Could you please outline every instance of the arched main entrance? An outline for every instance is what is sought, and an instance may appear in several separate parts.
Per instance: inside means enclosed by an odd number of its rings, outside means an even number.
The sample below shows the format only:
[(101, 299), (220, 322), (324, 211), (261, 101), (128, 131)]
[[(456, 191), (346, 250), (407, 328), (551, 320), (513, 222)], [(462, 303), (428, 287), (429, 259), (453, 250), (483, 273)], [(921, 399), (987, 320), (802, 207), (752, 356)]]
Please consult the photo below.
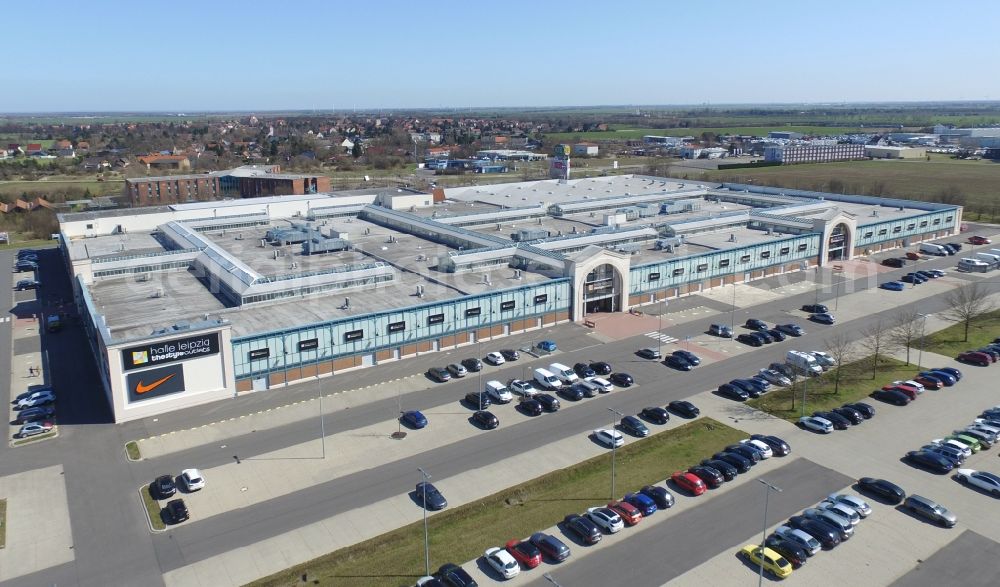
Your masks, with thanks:
[(832, 228), (827, 244), (827, 261), (836, 261), (849, 258), (850, 248), (850, 229), (845, 223), (839, 223)]
[(622, 283), (621, 277), (617, 270), (610, 264), (605, 263), (597, 266), (587, 274), (583, 284), (584, 315), (600, 312), (614, 312), (621, 311), (620, 303)]

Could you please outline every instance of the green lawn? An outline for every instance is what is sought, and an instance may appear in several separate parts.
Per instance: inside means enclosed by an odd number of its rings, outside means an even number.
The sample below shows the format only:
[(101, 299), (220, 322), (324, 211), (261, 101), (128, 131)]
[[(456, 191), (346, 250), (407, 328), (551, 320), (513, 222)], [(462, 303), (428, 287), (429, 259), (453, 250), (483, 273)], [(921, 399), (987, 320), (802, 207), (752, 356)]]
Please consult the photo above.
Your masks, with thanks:
[[(513, 537), (522, 538), (559, 522), (565, 515), (607, 502), (610, 490), (610, 453), (508, 489), (471, 504), (446, 510), (429, 518), (430, 549), (432, 571), (447, 561), (459, 563), (481, 556), (486, 548), (503, 544)], [(300, 578), (307, 574), (308, 584), (342, 587), (410, 585), (424, 573), (423, 522), (417, 522), (394, 531), (254, 582), (254, 586), (301, 586)], [(617, 451), (617, 492), (619, 496), (648, 484), (660, 482), (673, 471), (688, 467), (709, 456), (721, 447), (745, 437), (744, 433), (709, 418), (703, 418), (630, 444)]]
[(856, 401), (865, 401), (873, 391), (892, 381), (909, 379), (921, 370), (915, 365), (906, 365), (901, 361), (886, 357), (880, 357), (877, 376), (873, 381), (871, 361), (870, 357), (844, 366), (840, 380), (839, 393), (834, 393), (835, 370), (831, 370), (818, 377), (810, 378), (804, 384), (801, 379), (793, 387), (779, 388), (766, 394), (759, 398), (748, 401), (748, 405), (795, 423), (802, 414), (801, 401), (804, 387), (806, 392), (806, 415), (819, 411), (823, 411)]
[(141, 452), (139, 447), (136, 441), (130, 441), (125, 444), (125, 449), (129, 460), (136, 461), (141, 460)]
[(1000, 309), (976, 320), (970, 325), (968, 342), (964, 340), (964, 324), (960, 323), (950, 326), (927, 337), (925, 350), (947, 356), (953, 357), (964, 351), (982, 347), (992, 342), (995, 338), (1000, 337)]
[(153, 529), (158, 531), (166, 528), (161, 515), (161, 508), (158, 502), (154, 499), (150, 493), (150, 488), (148, 484), (141, 488), (140, 492), (146, 511), (147, 516)]
[(6, 542), (6, 515), (7, 499), (0, 499), (0, 549), (5, 548)]
[(70, 180), (0, 181), (0, 195), (20, 196), (26, 192), (30, 195), (45, 193), (52, 194), (68, 188), (76, 188), (82, 191), (89, 189), (93, 196), (118, 195), (122, 193), (124, 181), (119, 179), (99, 182), (93, 179), (81, 179)]

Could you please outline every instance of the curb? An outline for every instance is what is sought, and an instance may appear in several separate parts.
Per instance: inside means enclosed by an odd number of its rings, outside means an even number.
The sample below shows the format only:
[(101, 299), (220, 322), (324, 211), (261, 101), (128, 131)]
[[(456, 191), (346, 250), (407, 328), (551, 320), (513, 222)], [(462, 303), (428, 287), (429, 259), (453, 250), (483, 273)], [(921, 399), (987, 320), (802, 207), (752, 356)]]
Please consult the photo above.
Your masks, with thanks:
[(151, 518), (145, 504), (142, 492), (145, 488), (145, 486), (140, 486), (136, 494), (139, 500), (139, 504), (140, 510), (143, 514), (143, 516), (147, 523), (147, 527), (152, 535), (154, 534), (166, 532), (169, 528), (165, 528), (162, 530), (158, 530), (153, 527)]

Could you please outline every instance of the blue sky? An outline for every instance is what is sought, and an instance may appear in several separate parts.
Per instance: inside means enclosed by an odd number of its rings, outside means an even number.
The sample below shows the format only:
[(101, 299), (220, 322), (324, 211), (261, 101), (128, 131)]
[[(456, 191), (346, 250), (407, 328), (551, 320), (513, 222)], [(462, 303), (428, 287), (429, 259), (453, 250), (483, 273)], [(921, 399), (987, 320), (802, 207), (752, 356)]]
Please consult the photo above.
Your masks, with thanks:
[(159, 3), (50, 0), (6, 3), (2, 13), (5, 54), (0, 66), (0, 112), (252, 110), (575, 105), (899, 101), (1000, 99), (1000, 78), (994, 45), (1000, 20), (1000, 2), (975, 0), (960, 2), (881, 0), (824, 2), (775, 0), (599, 1), (564, 2), (507, 0), (499, 2), (337, 0), (276, 2), (212, 0)]

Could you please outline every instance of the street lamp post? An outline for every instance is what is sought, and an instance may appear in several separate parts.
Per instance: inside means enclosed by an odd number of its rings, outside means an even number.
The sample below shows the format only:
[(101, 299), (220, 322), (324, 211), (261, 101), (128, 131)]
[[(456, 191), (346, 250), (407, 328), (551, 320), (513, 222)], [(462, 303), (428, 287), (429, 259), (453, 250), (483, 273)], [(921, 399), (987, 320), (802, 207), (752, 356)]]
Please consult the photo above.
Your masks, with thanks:
[(323, 384), (321, 380), (319, 388), (319, 406), (321, 429), (321, 443), (322, 457), (325, 461), (326, 454), (325, 445), (325, 419), (323, 403)]
[(736, 286), (737, 284), (734, 276), (733, 285), (733, 293), (731, 309), (731, 322), (730, 326), (731, 328), (731, 332), (735, 332), (735, 320), (736, 298)]
[[(427, 518), (426, 495), (426, 486), (423, 492), (423, 514), (424, 536), (425, 558), (425, 575), (430, 576), (429, 547), (429, 540)], [(431, 477), (428, 473), (419, 467), (417, 469), (420, 473), (424, 482), (427, 482)]]
[(658, 328), (658, 334), (661, 335), (657, 337), (658, 343), (658, 352), (662, 357), (662, 317), (665, 310), (666, 305), (664, 298), (664, 303), (661, 307), (658, 317), (659, 321)]
[[(616, 490), (616, 478), (615, 473), (616, 453), (616, 443), (614, 435), (615, 430), (614, 417), (611, 423), (612, 462), (611, 471), (611, 501), (615, 500)], [(608, 407), (606, 409), (619, 417), (624, 417), (624, 414), (613, 408)]]
[(922, 366), (922, 353), (924, 345), (925, 330), (927, 318), (932, 314), (924, 314), (918, 313), (917, 315), (921, 318), (920, 341), (918, 353), (918, 366)]
[(763, 522), (762, 539), (760, 547), (761, 549), (760, 557), (759, 578), (758, 586), (761, 587), (763, 579), (763, 549), (766, 541), (767, 529), (767, 516), (769, 496), (772, 490), (781, 494), (782, 489), (761, 479), (757, 480), (765, 486), (765, 498)]
[(807, 384), (809, 376), (808, 373), (803, 376), (803, 390), (801, 406), (801, 416), (805, 417), (806, 413), (806, 406), (807, 388)]

